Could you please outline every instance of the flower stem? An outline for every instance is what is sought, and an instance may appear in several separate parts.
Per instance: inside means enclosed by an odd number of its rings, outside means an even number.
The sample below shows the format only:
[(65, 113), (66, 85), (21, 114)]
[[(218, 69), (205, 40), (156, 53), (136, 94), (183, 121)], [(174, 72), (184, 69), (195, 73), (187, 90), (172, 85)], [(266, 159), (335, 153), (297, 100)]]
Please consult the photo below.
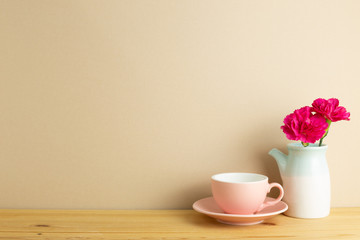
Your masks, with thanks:
[(310, 143), (301, 142), (304, 147), (307, 147), (309, 144)]
[(328, 132), (331, 124), (331, 120), (327, 119), (326, 120), (328, 124), (328, 127), (325, 132), (325, 133), (322, 138), (321, 138), (319, 143), (319, 147), (322, 146), (323, 139), (328, 135)]

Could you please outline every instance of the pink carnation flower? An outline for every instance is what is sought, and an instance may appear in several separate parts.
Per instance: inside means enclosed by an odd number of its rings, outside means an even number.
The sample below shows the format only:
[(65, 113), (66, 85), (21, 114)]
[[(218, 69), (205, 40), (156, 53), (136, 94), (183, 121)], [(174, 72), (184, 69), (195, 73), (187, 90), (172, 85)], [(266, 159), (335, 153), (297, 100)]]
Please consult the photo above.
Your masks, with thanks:
[(325, 116), (326, 118), (332, 122), (334, 122), (342, 120), (349, 120), (350, 114), (351, 113), (347, 112), (345, 108), (341, 106), (339, 106), (339, 100), (335, 98), (331, 98), (327, 100), (321, 98), (317, 98), (312, 104), (312, 111), (313, 111), (320, 114)]
[(323, 116), (319, 114), (312, 114), (310, 107), (306, 106), (294, 111), (295, 112), (286, 116), (284, 120), (284, 125), (280, 127), (286, 135), (289, 140), (293, 140), (297, 141), (299, 140), (304, 143), (314, 143), (321, 138), (322, 138), (325, 133), (327, 128), (328, 128), (328, 124)]

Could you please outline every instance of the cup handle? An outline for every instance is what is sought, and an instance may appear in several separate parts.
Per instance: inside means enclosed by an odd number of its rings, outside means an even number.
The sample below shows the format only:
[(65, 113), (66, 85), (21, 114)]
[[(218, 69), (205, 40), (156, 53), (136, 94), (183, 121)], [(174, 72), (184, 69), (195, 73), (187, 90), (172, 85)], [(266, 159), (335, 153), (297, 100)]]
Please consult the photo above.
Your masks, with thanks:
[(268, 193), (270, 192), (273, 187), (277, 187), (280, 191), (280, 193), (278, 197), (274, 200), (269, 201), (265, 201), (255, 213), (257, 213), (267, 207), (272, 206), (280, 202), (284, 195), (284, 191), (282, 187), (279, 183), (270, 183), (269, 186)]

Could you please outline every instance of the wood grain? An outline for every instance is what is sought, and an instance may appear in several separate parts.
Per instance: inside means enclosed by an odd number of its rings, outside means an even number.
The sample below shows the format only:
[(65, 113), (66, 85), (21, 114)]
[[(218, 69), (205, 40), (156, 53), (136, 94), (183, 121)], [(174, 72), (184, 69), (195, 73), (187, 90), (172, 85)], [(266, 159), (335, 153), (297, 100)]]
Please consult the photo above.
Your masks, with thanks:
[(330, 216), (322, 219), (300, 219), (292, 218), (281, 215), (271, 218), (260, 224), (252, 226), (233, 226), (222, 224), (211, 218), (191, 210), (0, 210), (0, 239), (13, 240), (53, 239), (62, 240), (82, 240), (147, 239), (263, 239), (360, 239), (360, 208), (336, 208), (331, 211)]

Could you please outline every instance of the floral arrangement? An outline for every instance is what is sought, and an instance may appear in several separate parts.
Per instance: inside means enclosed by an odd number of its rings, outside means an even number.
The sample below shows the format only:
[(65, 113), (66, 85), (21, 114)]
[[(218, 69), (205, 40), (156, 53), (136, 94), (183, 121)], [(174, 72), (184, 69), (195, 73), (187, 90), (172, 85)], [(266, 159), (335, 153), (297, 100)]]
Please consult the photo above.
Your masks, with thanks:
[(306, 106), (296, 110), (292, 113), (286, 116), (284, 120), (284, 125), (280, 127), (286, 135), (289, 140), (301, 141), (302, 145), (306, 148), (310, 143), (314, 143), (319, 140), (319, 146), (321, 146), (324, 138), (327, 136), (331, 123), (343, 120), (350, 120), (350, 113), (343, 107), (339, 105), (339, 100), (335, 98), (331, 98), (327, 100), (322, 98), (318, 98), (312, 102), (312, 107)]

